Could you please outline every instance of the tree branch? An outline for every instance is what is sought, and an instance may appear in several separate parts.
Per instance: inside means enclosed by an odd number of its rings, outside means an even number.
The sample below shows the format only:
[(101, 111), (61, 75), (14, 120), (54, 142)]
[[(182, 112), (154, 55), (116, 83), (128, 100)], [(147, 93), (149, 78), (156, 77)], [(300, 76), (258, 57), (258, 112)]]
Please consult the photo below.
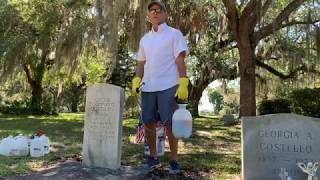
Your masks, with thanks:
[(262, 68), (275, 75), (276, 76), (277, 76), (282, 79), (288, 79), (288, 75), (286, 75), (278, 71), (272, 67), (266, 64), (261, 61), (256, 59), (256, 65)]
[(282, 27), (282, 23), (289, 17), (291, 13), (297, 9), (302, 4), (307, 0), (294, 0), (284, 8), (284, 10), (276, 17), (272, 23), (266, 26), (262, 27), (259, 31), (254, 34), (254, 41), (257, 42), (262, 39), (276, 31), (280, 30)]
[(260, 0), (255, 12), (255, 16), (253, 18), (250, 26), (252, 26), (249, 28), (253, 29), (254, 29), (254, 28), (257, 24), (257, 23), (261, 21), (262, 17), (264, 17), (272, 2), (272, 0), (266, 0), (264, 4), (262, 6), (261, 2), (262, 3)]
[(320, 72), (316, 70), (313, 68), (309, 68), (302, 64), (298, 67), (287, 74), (282, 73), (278, 71), (272, 67), (268, 65), (257, 59), (256, 60), (256, 65), (266, 70), (276, 76), (283, 80), (290, 79), (295, 77), (299, 71), (308, 72), (318, 74), (320, 74)]
[(234, 35), (235, 39), (238, 39), (238, 34), (239, 22), (239, 18), (238, 13), (235, 2), (234, 0), (223, 0), (224, 5), (226, 8), (226, 16), (228, 19), (229, 27), (233, 35)]
[(320, 22), (320, 19), (312, 21), (311, 22), (307, 21), (296, 21), (294, 20), (290, 22), (283, 24), (282, 24), (280, 29), (290, 26), (300, 24), (312, 24), (313, 25), (319, 22)]
[(227, 47), (232, 43), (236, 41), (235, 40), (230, 38), (231, 39), (222, 40), (215, 43), (214, 43), (212, 47), (214, 48), (211, 48), (215, 51), (220, 50), (218, 49), (223, 49)]
[(240, 27), (238, 28), (241, 28), (240, 32), (244, 32), (253, 31), (253, 29), (247, 29), (250, 28), (252, 27), (248, 25), (249, 23), (251, 24), (253, 18), (252, 14), (257, 8), (257, 4), (258, 6), (257, 0), (250, 0), (249, 2), (244, 9), (240, 17)]
[(266, 13), (270, 6), (273, 0), (265, 0), (267, 1), (263, 4), (261, 14), (260, 12), (260, 17), (263, 17)]
[(23, 68), (25, 72), (27, 77), (27, 81), (28, 81), (30, 85), (34, 84), (34, 80), (32, 79), (30, 71), (27, 65), (25, 64), (23, 64)]

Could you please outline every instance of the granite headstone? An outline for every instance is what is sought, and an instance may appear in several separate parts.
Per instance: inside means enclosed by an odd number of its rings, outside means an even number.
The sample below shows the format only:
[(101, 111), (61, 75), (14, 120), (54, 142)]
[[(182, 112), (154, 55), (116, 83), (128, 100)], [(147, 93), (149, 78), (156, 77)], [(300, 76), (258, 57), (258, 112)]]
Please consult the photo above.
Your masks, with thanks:
[[(281, 172), (281, 168), (285, 168), (292, 179), (307, 179), (307, 174), (303, 173), (296, 164), (299, 162), (320, 162), (320, 119), (291, 114), (274, 114), (255, 117), (242, 117), (242, 136), (241, 140), (242, 146), (242, 175), (244, 180), (274, 180), (279, 179), (279, 173)], [(318, 172), (316, 176), (320, 176)]]
[(122, 116), (124, 101), (124, 90), (120, 87), (108, 84), (98, 84), (87, 88), (85, 118), (84, 129), (83, 152), (83, 162), (85, 166), (92, 167), (99, 167), (113, 169), (115, 170), (120, 168), (122, 135)]

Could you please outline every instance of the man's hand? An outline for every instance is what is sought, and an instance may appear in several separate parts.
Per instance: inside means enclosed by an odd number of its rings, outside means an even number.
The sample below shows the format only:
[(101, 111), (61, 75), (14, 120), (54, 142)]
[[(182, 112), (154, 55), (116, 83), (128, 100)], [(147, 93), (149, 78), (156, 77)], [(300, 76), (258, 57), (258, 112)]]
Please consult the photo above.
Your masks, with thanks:
[(136, 91), (139, 90), (141, 82), (141, 78), (137, 76), (133, 78), (132, 83), (132, 95), (135, 96), (136, 96), (138, 92)]
[(176, 92), (176, 97), (177, 95), (178, 99), (185, 101), (188, 99), (188, 89), (189, 79), (185, 77), (181, 77), (179, 80), (179, 86)]

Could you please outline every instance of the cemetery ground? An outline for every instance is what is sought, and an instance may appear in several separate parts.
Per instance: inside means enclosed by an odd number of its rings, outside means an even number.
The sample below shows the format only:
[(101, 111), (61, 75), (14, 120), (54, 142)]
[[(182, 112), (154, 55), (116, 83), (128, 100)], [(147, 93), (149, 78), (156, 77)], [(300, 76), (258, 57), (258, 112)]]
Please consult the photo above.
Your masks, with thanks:
[[(0, 115), (0, 139), (11, 135), (16, 135), (21, 134), (30, 136), (38, 130), (43, 129), (51, 142), (51, 153), (39, 158), (23, 157), (5, 157), (0, 155), (0, 179), (9, 177), (16, 176), (38, 172), (54, 165), (68, 160), (81, 161), (82, 159), (81, 155), (83, 135), (84, 114), (61, 114), (57, 116), (32, 116), (26, 115), (24, 116)], [(192, 138), (179, 141), (179, 148), (180, 160), (183, 171), (182, 175), (183, 179), (213, 179), (218, 180), (235, 179), (239, 176), (241, 168), (240, 147), (240, 124), (227, 127), (216, 117), (200, 117), (194, 119), (194, 125)], [(134, 144), (134, 136), (136, 129), (137, 119), (125, 119), (123, 123), (123, 143), (122, 150), (121, 165), (128, 166), (136, 166), (140, 164), (144, 161), (143, 148), (143, 144)], [(169, 177), (168, 170), (169, 152), (160, 158), (163, 165), (159, 170), (153, 172), (152, 176), (163, 178)], [(170, 150), (166, 141), (166, 153)]]

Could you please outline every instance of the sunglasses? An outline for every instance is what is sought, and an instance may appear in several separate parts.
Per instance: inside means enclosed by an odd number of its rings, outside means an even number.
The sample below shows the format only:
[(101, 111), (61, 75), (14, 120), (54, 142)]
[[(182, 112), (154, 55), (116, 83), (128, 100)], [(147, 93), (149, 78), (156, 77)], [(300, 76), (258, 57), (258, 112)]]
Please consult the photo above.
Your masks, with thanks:
[(160, 8), (156, 9), (149, 9), (149, 13), (156, 14), (158, 14), (162, 12), (163, 10)]

